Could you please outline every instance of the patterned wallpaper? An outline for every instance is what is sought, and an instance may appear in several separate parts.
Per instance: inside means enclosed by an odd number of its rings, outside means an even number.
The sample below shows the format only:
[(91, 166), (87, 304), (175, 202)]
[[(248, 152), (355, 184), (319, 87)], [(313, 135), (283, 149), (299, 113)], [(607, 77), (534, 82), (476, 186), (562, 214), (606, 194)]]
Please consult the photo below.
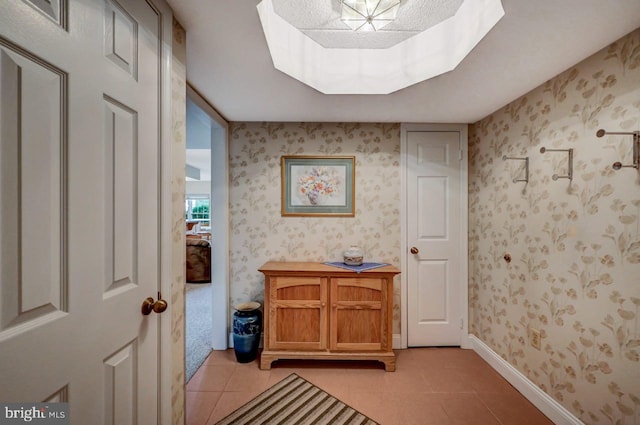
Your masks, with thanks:
[[(595, 137), (598, 128), (610, 131), (640, 131), (640, 31), (639, 29), (472, 126), (470, 130), (470, 313), (472, 332), (552, 397), (587, 424), (640, 424), (640, 179), (637, 171), (629, 168), (614, 172), (611, 165), (616, 161), (631, 163), (632, 137), (628, 136)], [(574, 149), (573, 180), (550, 178), (554, 174), (567, 174), (567, 154), (562, 152), (539, 153), (541, 148)], [(528, 184), (513, 183), (511, 179), (524, 177), (522, 161), (502, 160), (503, 156), (529, 156), (531, 172)], [(528, 344), (531, 329), (540, 330), (543, 348), (539, 351)], [(502, 258), (508, 252), (514, 260), (508, 265)]]
[[(231, 305), (252, 300), (263, 302), (263, 275), (256, 270), (268, 260), (283, 261), (335, 261), (342, 258), (342, 252), (352, 244), (357, 244), (365, 250), (365, 261), (378, 261), (400, 266), (400, 219), (399, 210), (400, 192), (400, 128), (398, 124), (318, 123), (231, 123), (230, 130), (230, 289)], [(285, 155), (356, 156), (356, 217), (281, 217), (281, 172), (280, 158)], [(399, 280), (396, 276), (394, 311), (394, 333), (400, 333)]]
[(172, 340), (172, 425), (183, 425), (185, 420), (185, 360), (184, 323), (185, 303), (184, 299), (185, 283), (185, 236), (184, 209), (185, 187), (186, 125), (186, 34), (182, 26), (174, 19), (173, 23), (172, 66), (171, 84), (172, 88), (172, 145), (171, 150), (172, 200), (172, 238), (173, 242), (171, 270), (173, 274), (171, 278), (172, 288), (170, 307), (172, 328), (171, 336)]

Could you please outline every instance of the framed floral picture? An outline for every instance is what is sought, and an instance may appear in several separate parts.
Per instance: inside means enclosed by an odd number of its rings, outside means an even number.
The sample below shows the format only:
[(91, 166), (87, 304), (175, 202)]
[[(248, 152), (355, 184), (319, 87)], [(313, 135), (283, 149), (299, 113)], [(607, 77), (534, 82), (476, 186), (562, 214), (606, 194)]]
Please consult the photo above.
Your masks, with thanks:
[(355, 216), (355, 157), (291, 156), (283, 156), (281, 160), (282, 194), (282, 201), (281, 212), (282, 216)]

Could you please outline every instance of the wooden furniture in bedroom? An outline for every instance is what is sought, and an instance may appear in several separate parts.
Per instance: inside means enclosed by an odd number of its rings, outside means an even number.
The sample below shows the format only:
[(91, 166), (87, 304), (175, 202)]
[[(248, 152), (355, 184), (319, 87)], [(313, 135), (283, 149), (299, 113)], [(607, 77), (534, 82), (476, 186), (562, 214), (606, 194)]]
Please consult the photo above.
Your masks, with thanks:
[(358, 273), (349, 270), (314, 262), (267, 262), (259, 270), (265, 277), (264, 340), (260, 363), (260, 369), (270, 369), (273, 361), (280, 359), (327, 359), (350, 360), (375, 360), (383, 362), (387, 371), (395, 371), (395, 357), (392, 344), (393, 278), (400, 272), (396, 267), (386, 266)]

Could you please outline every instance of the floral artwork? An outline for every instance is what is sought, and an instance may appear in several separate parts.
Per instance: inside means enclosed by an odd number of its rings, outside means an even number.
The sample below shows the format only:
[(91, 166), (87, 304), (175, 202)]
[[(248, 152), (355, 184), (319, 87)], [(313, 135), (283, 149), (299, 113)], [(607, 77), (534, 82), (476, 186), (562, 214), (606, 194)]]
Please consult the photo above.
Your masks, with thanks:
[(343, 184), (345, 180), (345, 171), (344, 167), (338, 167), (314, 166), (310, 167), (302, 166), (293, 166), (292, 170), (296, 183), (291, 188), (292, 192), (292, 205), (345, 205), (346, 201), (345, 196), (345, 191), (340, 189)]
[(354, 157), (321, 157), (283, 156), (282, 161), (282, 216), (289, 216), (325, 215), (330, 216), (354, 216)]

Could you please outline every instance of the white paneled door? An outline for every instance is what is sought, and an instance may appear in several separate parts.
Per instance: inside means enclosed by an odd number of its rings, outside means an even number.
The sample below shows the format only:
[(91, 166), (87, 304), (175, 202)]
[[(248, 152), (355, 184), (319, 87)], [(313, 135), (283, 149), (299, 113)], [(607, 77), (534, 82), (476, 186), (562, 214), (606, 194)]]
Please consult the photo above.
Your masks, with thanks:
[(161, 67), (160, 12), (145, 0), (13, 0), (0, 2), (0, 263), (0, 400), (20, 402), (68, 401), (72, 424), (150, 425), (158, 423), (159, 399), (159, 314), (141, 315), (141, 305), (147, 297), (158, 298), (159, 278), (160, 110)]
[(461, 190), (461, 163), (463, 156), (462, 131), (408, 131), (406, 135), (407, 245), (407, 321), (408, 346), (437, 346), (460, 345), (463, 325), (461, 268), (466, 261), (466, 256), (461, 249), (462, 238), (467, 236), (461, 234), (462, 198), (465, 194)]

